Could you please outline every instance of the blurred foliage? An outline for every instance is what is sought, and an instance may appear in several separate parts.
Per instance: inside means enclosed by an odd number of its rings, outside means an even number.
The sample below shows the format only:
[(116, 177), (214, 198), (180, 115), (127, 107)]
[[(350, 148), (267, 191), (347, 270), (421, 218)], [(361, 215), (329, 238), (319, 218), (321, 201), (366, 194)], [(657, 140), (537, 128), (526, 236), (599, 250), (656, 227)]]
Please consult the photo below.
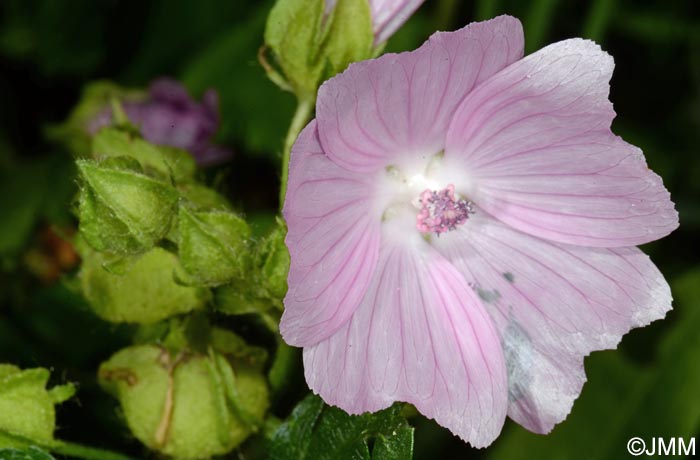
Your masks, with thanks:
[[(213, 291), (218, 309), (238, 314), (220, 320), (248, 341), (276, 351), (268, 369), (273, 393), (272, 415), (287, 420), (280, 426), (267, 427), (243, 445), (245, 459), (259, 458), (266, 445), (313, 446), (320, 458), (335, 451), (332, 446), (315, 444), (326, 419), (343, 415), (309, 398), (287, 419), (294, 404), (306, 390), (299, 372), (300, 353), (277, 345), (264, 316), (252, 315), (269, 307), (269, 299), (285, 288), (277, 272), (286, 262), (276, 250), (283, 232), (275, 224), (280, 153), (295, 99), (268, 81), (257, 57), (272, 0), (151, 0), (1, 0), (0, 5), (0, 362), (12, 361), (23, 368), (50, 367), (55, 371), (48, 385), (69, 381), (81, 382), (78, 396), (60, 406), (58, 430), (59, 437), (116, 449), (135, 459), (148, 456), (115, 414), (116, 402), (100, 391), (94, 371), (101, 362), (129, 344), (136, 328), (99, 321), (76, 290), (74, 278), (77, 261), (68, 248), (77, 224), (70, 214), (76, 207), (76, 169), (69, 154), (46, 140), (45, 129), (66, 119), (87, 84), (104, 78), (126, 87), (146, 87), (151, 80), (165, 74), (180, 79), (197, 98), (210, 86), (219, 92), (222, 122), (217, 141), (237, 153), (229, 166), (203, 172), (197, 179), (221, 192), (251, 224), (251, 233), (266, 246), (252, 263), (267, 271), (274, 283), (259, 293), (261, 304), (246, 311), (227, 284)], [(521, 458), (598, 459), (624, 458), (628, 437), (691, 436), (700, 434), (700, 334), (700, 258), (695, 248), (700, 229), (700, 2), (693, 0), (429, 0), (387, 44), (387, 52), (416, 48), (435, 30), (453, 30), (470, 22), (508, 12), (524, 21), (528, 53), (556, 40), (577, 36), (594, 39), (616, 58), (611, 94), (618, 116), (613, 130), (644, 150), (650, 167), (662, 176), (680, 212), (681, 227), (669, 237), (644, 247), (673, 285), (675, 309), (666, 320), (628, 335), (617, 352), (597, 352), (585, 362), (589, 380), (569, 419), (548, 436), (536, 436), (511, 423), (492, 449), (474, 451), (428, 420), (415, 416), (415, 459)], [(391, 459), (390, 453), (405, 448), (411, 430), (398, 418), (396, 435), (384, 436), (349, 417), (343, 429), (323, 436), (357, 450), (360, 458)], [(195, 183), (180, 186), (178, 192), (192, 202), (227, 203)], [(49, 455), (30, 447), (30, 451), (0, 450), (0, 459), (51, 459)], [(277, 308), (264, 313), (276, 316)]]

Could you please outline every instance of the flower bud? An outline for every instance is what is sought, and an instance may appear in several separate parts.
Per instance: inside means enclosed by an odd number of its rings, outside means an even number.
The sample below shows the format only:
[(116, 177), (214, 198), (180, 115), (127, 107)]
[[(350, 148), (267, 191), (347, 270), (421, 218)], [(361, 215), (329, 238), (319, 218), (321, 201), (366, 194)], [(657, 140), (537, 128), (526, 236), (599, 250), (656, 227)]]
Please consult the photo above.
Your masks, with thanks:
[(285, 244), (286, 228), (284, 221), (278, 218), (275, 226), (271, 232), (262, 239), (255, 249), (254, 257), (247, 277), (243, 280), (234, 280), (224, 286), (219, 287), (214, 292), (216, 308), (225, 313), (233, 315), (262, 312), (273, 307), (282, 308), (282, 300), (287, 290), (287, 277), (290, 262), (289, 253)]
[(369, 6), (366, 1), (348, 0), (339, 0), (335, 6), (340, 14), (330, 14), (327, 18), (323, 0), (278, 0), (269, 15), (265, 33), (265, 43), (271, 50), (287, 81), (300, 100), (312, 97), (321, 81), (343, 70), (350, 62), (370, 58), (372, 53), (373, 36)]
[[(375, 57), (382, 45), (425, 0), (278, 0), (269, 15), (265, 33), (265, 44), (270, 48), (290, 87), (300, 100), (312, 98), (321, 82), (344, 70), (350, 63)], [(272, 68), (266, 65), (266, 69), (274, 82), (281, 81)]]
[(177, 256), (161, 248), (154, 248), (134, 260), (122, 260), (115, 266), (108, 254), (94, 251), (82, 244), (81, 252), (83, 262), (79, 276), (83, 293), (95, 313), (103, 319), (113, 322), (126, 322), (146, 324), (156, 322), (174, 315), (186, 313), (203, 307), (209, 295), (206, 289), (184, 286), (175, 282), (174, 274), (181, 269)]
[[(126, 421), (135, 437), (152, 449), (173, 457), (183, 459), (202, 459), (227, 453), (239, 445), (262, 424), (262, 420), (269, 403), (269, 395), (262, 369), (264, 361), (257, 359), (260, 354), (246, 352), (240, 348), (241, 340), (236, 355), (216, 350), (213, 343), (208, 354), (195, 353), (188, 350), (174, 351), (154, 345), (133, 346), (117, 353), (100, 367), (99, 376), (101, 385), (119, 399)], [(223, 331), (217, 335), (226, 337), (234, 334)]]
[(290, 257), (289, 252), (285, 244), (285, 239), (287, 232), (286, 225), (282, 219), (277, 218), (276, 225), (271, 232), (262, 242), (260, 254), (262, 278), (265, 280), (265, 286), (271, 298), (281, 300), (285, 295), (287, 291), (287, 279), (290, 263)]
[(171, 147), (154, 145), (126, 131), (115, 128), (104, 128), (94, 136), (92, 145), (91, 156), (96, 159), (100, 159), (123, 156), (136, 159), (147, 174), (164, 177), (171, 177), (176, 182), (192, 182), (196, 171), (196, 165), (194, 159), (186, 151)]
[(56, 426), (55, 415), (55, 406), (73, 396), (75, 389), (71, 384), (57, 386), (48, 391), (46, 387), (50, 374), (47, 369), (40, 368), (21, 370), (15, 366), (7, 364), (0, 364), (0, 448), (23, 448), (28, 447), (24, 439), (30, 440), (37, 444), (50, 447), (55, 441), (53, 435)]
[(155, 144), (183, 149), (190, 152), (200, 166), (206, 166), (223, 163), (231, 157), (232, 152), (211, 143), (211, 139), (219, 128), (220, 122), (218, 96), (215, 90), (208, 90), (204, 95), (201, 103), (192, 99), (185, 88), (176, 80), (161, 78), (151, 82), (148, 92), (122, 89), (111, 83), (99, 82), (87, 87), (81, 101), (67, 122), (48, 133), (58, 140), (62, 140), (80, 154), (85, 155), (89, 143), (88, 139), (103, 128), (113, 124), (116, 116), (110, 104), (112, 100), (118, 100), (129, 121), (140, 129), (141, 133), (146, 140)]
[[(371, 15), (375, 46), (384, 43), (413, 13), (425, 0), (369, 0), (369, 4)], [(331, 14), (335, 9), (337, 4), (342, 3), (342, 0), (325, 0), (325, 9), (326, 15)]]
[(210, 188), (195, 182), (179, 184), (178, 189), (182, 198), (187, 201), (187, 205), (196, 210), (217, 210), (224, 211), (231, 210), (231, 206), (228, 200), (216, 191)]
[(168, 183), (145, 174), (140, 164), (134, 158), (118, 157), (99, 161), (79, 160), (77, 164), (83, 180), (79, 203), (80, 231), (87, 242), (97, 250), (129, 254), (141, 253), (155, 245), (168, 232), (176, 207), (179, 193)]
[(245, 221), (232, 212), (222, 211), (199, 212), (189, 210), (186, 206), (181, 206), (179, 211), (178, 244), (179, 253), (182, 264), (192, 284), (212, 286), (223, 284), (235, 278), (241, 277), (246, 267), (248, 253), (247, 244), (250, 237), (250, 229)]

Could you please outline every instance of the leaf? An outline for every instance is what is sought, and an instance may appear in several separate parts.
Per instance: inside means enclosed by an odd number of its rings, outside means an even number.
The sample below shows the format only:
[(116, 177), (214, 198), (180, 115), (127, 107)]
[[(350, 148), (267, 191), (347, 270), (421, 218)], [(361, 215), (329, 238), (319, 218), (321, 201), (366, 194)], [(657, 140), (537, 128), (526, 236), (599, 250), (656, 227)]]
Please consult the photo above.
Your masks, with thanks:
[(24, 448), (30, 444), (37, 443), (44, 445), (54, 445), (53, 433), (56, 425), (54, 405), (71, 397), (76, 389), (70, 384), (54, 388), (53, 391), (45, 389), (50, 375), (48, 369), (38, 368), (22, 370), (12, 365), (0, 364), (0, 426), (0, 448)]
[(257, 61), (257, 52), (262, 43), (262, 38), (267, 12), (267, 8), (262, 8), (253, 14), (248, 15), (241, 24), (227, 32), (220, 35), (213, 41), (185, 67), (180, 79), (195, 94), (201, 93), (211, 86), (219, 92), (222, 124), (219, 135), (225, 143), (245, 146), (246, 150), (253, 154), (263, 152), (275, 159), (281, 150), (284, 137), (294, 110), (294, 99), (292, 95), (281, 90), (268, 80), (263, 69)]
[(41, 73), (50, 76), (82, 76), (92, 74), (105, 56), (105, 27), (111, 15), (107, 4), (90, 0), (75, 0), (69, 3), (46, 0), (37, 0), (30, 2), (19, 0), (3, 0), (0, 4), (3, 20), (0, 30), (0, 53), (10, 55), (17, 59), (25, 59), (35, 64)]
[(0, 460), (55, 460), (53, 456), (41, 449), (35, 446), (29, 446), (28, 448), (20, 450), (16, 449), (0, 449)]
[(138, 3), (135, 12), (145, 20), (143, 30), (138, 30), (139, 38), (135, 43), (139, 46), (131, 56), (129, 64), (124, 73), (124, 80), (138, 85), (157, 75), (172, 75), (180, 70), (183, 64), (220, 37), (221, 33), (231, 28), (240, 26), (243, 14), (249, 6), (244, 2), (233, 3), (229, 0), (211, 0), (204, 2), (189, 0), (156, 0), (146, 3)]
[(414, 428), (410, 426), (406, 425), (400, 427), (387, 436), (381, 435), (377, 437), (372, 454), (372, 460), (389, 460), (410, 459), (413, 455), (413, 444)]
[(700, 271), (693, 271), (673, 284), (676, 300), (675, 324), (663, 339), (653, 367), (643, 368), (625, 358), (621, 351), (599, 352), (588, 358), (586, 364), (588, 380), (568, 419), (558, 425), (549, 436), (536, 435), (516, 426), (500, 438), (493, 450), (493, 457), (513, 460), (539, 458), (564, 458), (574, 460), (614, 460), (626, 456), (626, 444), (631, 437), (640, 437), (650, 443), (653, 437), (690, 439), (700, 427), (700, 401), (697, 397), (697, 389), (700, 385), (700, 336), (697, 332), (700, 327), (700, 311), (696, 308), (700, 301)]
[(314, 429), (323, 410), (324, 405), (321, 399), (316, 396), (310, 395), (300, 402), (295, 408), (287, 421), (280, 426), (275, 433), (272, 439), (269, 452), (269, 458), (272, 460), (301, 460), (307, 458), (307, 452)]
[(275, 460), (351, 460), (370, 459), (368, 439), (376, 438), (373, 455), (375, 460), (409, 460), (412, 454), (413, 430), (400, 414), (403, 405), (398, 404), (377, 413), (352, 416), (337, 408), (325, 406), (318, 396), (310, 395), (301, 402), (294, 410), (287, 421), (280, 426), (273, 436), (270, 447), (270, 459)]
[(74, 192), (74, 170), (69, 159), (60, 155), (52, 155), (47, 157), (19, 163), (5, 169), (0, 169), (0, 214), (2, 221), (0, 228), (0, 257), (16, 256), (31, 239), (36, 223), (43, 218), (53, 223), (63, 223), (71, 220), (67, 209)]

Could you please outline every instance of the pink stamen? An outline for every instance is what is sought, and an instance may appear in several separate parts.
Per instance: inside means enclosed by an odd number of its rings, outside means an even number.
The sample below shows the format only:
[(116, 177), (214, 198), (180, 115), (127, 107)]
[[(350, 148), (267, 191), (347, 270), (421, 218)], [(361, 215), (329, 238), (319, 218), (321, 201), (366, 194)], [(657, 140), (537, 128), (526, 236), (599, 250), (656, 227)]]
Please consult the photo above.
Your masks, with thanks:
[(419, 201), (422, 207), (417, 215), (416, 227), (422, 233), (435, 233), (439, 236), (440, 234), (454, 229), (459, 225), (464, 223), (473, 212), (472, 203), (467, 200), (460, 198), (456, 198), (454, 192), (454, 185), (449, 184), (446, 188), (438, 192), (427, 189), (420, 194)]

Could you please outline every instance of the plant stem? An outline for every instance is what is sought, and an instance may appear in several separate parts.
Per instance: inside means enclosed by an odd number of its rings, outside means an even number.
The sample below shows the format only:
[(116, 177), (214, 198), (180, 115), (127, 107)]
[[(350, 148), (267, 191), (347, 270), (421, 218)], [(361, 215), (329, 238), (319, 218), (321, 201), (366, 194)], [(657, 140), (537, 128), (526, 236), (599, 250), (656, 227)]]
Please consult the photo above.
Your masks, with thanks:
[(282, 164), (282, 170), (280, 194), (280, 210), (283, 207), (286, 193), (288, 179), (290, 158), (292, 147), (302, 129), (304, 128), (311, 117), (315, 103), (315, 96), (299, 96), (297, 106), (284, 142)]
[(123, 454), (98, 448), (90, 447), (74, 443), (61, 441), (60, 444), (51, 447), (50, 451), (73, 458), (77, 458), (95, 460), (132, 460), (132, 458)]
[(0, 434), (5, 437), (18, 442), (21, 445), (34, 446), (44, 450), (73, 458), (96, 460), (133, 460), (133, 458), (117, 452), (96, 448), (90, 447), (75, 443), (58, 440), (47, 443), (38, 442), (32, 439), (0, 429)]

